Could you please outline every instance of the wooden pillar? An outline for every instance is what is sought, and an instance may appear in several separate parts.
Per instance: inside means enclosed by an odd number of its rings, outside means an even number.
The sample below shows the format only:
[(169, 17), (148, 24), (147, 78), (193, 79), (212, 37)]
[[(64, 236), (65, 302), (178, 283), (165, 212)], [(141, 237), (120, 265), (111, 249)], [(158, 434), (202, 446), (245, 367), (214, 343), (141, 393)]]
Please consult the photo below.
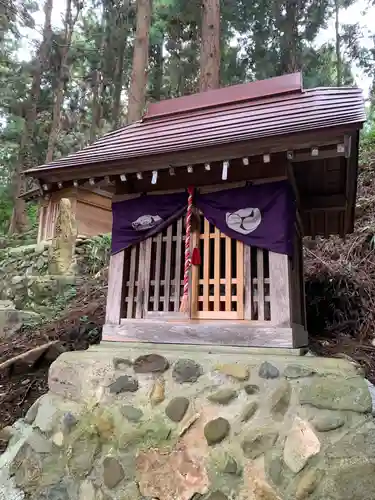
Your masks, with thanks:
[(269, 252), (270, 293), (271, 313), (271, 322), (273, 326), (280, 327), (291, 327), (291, 308), (290, 285), (289, 263), (289, 259), (287, 255)]
[(119, 326), (123, 309), (124, 270), (125, 256), (125, 250), (111, 256), (110, 260), (106, 309), (106, 316), (105, 323)]

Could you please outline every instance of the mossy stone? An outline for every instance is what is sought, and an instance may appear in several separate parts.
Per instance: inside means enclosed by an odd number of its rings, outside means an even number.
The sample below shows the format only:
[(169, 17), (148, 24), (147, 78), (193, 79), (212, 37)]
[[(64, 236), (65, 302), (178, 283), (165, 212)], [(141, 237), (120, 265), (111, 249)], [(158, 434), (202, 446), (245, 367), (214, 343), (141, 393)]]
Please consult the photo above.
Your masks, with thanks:
[(193, 360), (187, 359), (179, 359), (174, 365), (172, 372), (172, 376), (174, 380), (178, 383), (193, 383), (197, 381), (199, 377), (203, 374), (203, 370), (201, 366)]
[(283, 374), (285, 378), (291, 379), (295, 379), (313, 376), (316, 372), (312, 368), (306, 367), (299, 365), (288, 365), (285, 370)]
[(181, 421), (186, 413), (189, 406), (189, 399), (182, 397), (176, 397), (171, 400), (168, 404), (165, 411), (169, 419), (176, 423)]
[(138, 422), (143, 416), (143, 411), (130, 405), (123, 405), (121, 408), (121, 412), (124, 417), (131, 422)]
[(219, 403), (217, 404), (225, 405), (227, 404), (235, 398), (237, 397), (237, 393), (234, 389), (230, 388), (224, 388), (215, 392), (207, 397), (208, 400), (214, 403)]
[(308, 404), (320, 409), (325, 409), (345, 411), (345, 410), (352, 411), (359, 413), (371, 413), (372, 409), (372, 399), (365, 380), (360, 377), (350, 378), (351, 379), (328, 377), (313, 379), (309, 385), (302, 387), (300, 394), (300, 401), (301, 405)]
[(230, 429), (230, 423), (225, 419), (220, 417), (210, 421), (205, 425), (204, 429), (204, 433), (207, 443), (211, 445), (219, 443), (225, 439), (229, 433)]
[(268, 426), (257, 428), (247, 434), (242, 443), (241, 446), (245, 456), (250, 459), (254, 460), (264, 453), (268, 450), (272, 448), (278, 437), (278, 431), (274, 427)]

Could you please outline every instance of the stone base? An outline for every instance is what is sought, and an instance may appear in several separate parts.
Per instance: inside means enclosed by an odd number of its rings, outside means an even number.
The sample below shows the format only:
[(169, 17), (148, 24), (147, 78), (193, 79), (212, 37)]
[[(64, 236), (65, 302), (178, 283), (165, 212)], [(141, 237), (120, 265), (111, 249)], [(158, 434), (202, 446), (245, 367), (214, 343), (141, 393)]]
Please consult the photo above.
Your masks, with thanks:
[(118, 345), (112, 343), (81, 352), (63, 353), (51, 367), (49, 377), (50, 392), (35, 403), (24, 419), (2, 433), (10, 438), (8, 449), (0, 458), (0, 499), (37, 498), (41, 500), (152, 500), (373, 500), (375, 496), (375, 425), (371, 414), (372, 401), (367, 385), (355, 366), (346, 360), (293, 355), (227, 347), (181, 346), (130, 343)]

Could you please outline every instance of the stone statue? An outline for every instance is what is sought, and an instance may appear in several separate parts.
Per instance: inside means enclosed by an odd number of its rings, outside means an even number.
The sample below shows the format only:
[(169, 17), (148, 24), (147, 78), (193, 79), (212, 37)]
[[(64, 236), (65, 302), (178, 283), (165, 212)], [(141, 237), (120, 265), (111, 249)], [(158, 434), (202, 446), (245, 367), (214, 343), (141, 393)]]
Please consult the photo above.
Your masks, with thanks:
[(59, 210), (55, 226), (55, 229), (52, 244), (49, 250), (49, 273), (55, 275), (70, 275), (74, 274), (75, 260), (75, 246), (77, 235), (77, 227), (74, 213), (72, 212), (72, 208), (70, 200), (66, 198), (62, 198), (59, 203)]

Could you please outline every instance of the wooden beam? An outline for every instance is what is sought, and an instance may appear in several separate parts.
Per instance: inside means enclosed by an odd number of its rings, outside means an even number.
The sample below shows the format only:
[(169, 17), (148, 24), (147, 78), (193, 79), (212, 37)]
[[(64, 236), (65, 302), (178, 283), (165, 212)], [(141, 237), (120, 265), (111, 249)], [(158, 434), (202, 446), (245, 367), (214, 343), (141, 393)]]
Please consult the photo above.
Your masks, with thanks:
[(121, 320), (123, 305), (124, 263), (125, 264), (125, 250), (111, 256), (110, 260), (106, 309), (106, 324), (119, 325)]
[(338, 157), (345, 157), (345, 152), (337, 152), (337, 145), (335, 145), (334, 148), (325, 150), (319, 150), (319, 154), (316, 156), (312, 156), (310, 152), (295, 152), (292, 160), (291, 161), (295, 163), (314, 161), (316, 161)]
[(103, 341), (136, 342), (144, 342), (170, 344), (203, 345), (247, 346), (260, 347), (280, 347), (289, 348), (293, 346), (292, 328), (278, 328), (271, 325), (256, 325), (257, 322), (214, 320), (206, 321), (154, 320), (126, 320), (121, 321), (120, 325), (107, 324), (103, 325)]
[(272, 162), (266, 165), (260, 162), (254, 163), (250, 163), (248, 167), (243, 166), (241, 158), (232, 161), (228, 174), (228, 181), (223, 181), (221, 177), (222, 169), (222, 165), (216, 162), (211, 164), (211, 171), (206, 171), (203, 164), (195, 165), (194, 172), (190, 174), (184, 169), (177, 170), (176, 175), (170, 176), (168, 170), (159, 171), (158, 181), (157, 185), (151, 184), (151, 173), (144, 173), (142, 180), (138, 180), (134, 185), (134, 190), (130, 191), (130, 182), (125, 183), (117, 182), (116, 187), (116, 196), (132, 192), (147, 192), (147, 193), (185, 189), (189, 185), (193, 185), (196, 187), (211, 186), (215, 185), (217, 189), (222, 189), (227, 187), (230, 183), (247, 182), (271, 182), (277, 179), (285, 179), (287, 174), (286, 169), (286, 159), (281, 155), (274, 157)]

